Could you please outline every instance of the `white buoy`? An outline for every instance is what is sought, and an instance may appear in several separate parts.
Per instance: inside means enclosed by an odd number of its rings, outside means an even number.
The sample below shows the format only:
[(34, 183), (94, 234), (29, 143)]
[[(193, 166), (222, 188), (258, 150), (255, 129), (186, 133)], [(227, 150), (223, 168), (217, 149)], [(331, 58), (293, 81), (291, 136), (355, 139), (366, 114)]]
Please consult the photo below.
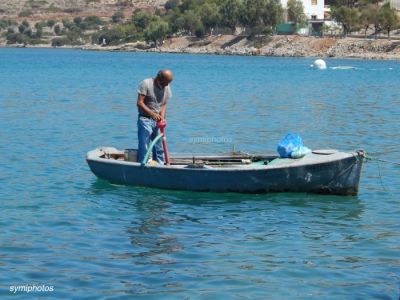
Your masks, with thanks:
[(311, 67), (321, 70), (323, 70), (327, 68), (325, 61), (321, 59), (316, 59), (318, 60), (315, 60), (313, 64), (312, 63)]

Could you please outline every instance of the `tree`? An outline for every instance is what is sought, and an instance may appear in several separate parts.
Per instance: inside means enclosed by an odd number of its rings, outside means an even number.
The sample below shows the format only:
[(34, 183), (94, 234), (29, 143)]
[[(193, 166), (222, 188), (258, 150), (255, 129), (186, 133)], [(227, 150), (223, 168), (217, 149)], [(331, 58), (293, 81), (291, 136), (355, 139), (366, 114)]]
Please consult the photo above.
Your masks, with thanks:
[(30, 38), (33, 36), (32, 30), (29, 28), (28, 28), (23, 32), (25, 33), (22, 33)]
[(204, 27), (199, 16), (195, 11), (191, 10), (186, 10), (177, 20), (177, 25), (179, 29), (179, 30), (183, 30), (187, 32), (194, 33), (195, 33), (197, 29), (200, 34), (201, 30), (202, 25), (204, 30)]
[(103, 25), (103, 21), (97, 16), (89, 16), (84, 18), (82, 24), (84, 21), (87, 25), (87, 29), (98, 29), (99, 27), (99, 25)]
[(218, 7), (216, 3), (211, 3), (207, 2), (197, 8), (198, 13), (200, 16), (203, 25), (205, 30), (209, 32), (219, 23), (220, 18), (219, 11)]
[(56, 35), (60, 35), (61, 31), (60, 25), (58, 24), (54, 26), (54, 32)]
[(52, 46), (55, 47), (60, 47), (71, 43), (71, 41), (66, 37), (62, 37), (60, 38), (56, 38), (52, 39)]
[(26, 27), (27, 28), (31, 27), (30, 26), (29, 22), (26, 20), (25, 19), (22, 23), (22, 25)]
[(112, 28), (105, 28), (100, 31), (93, 34), (92, 37), (92, 42), (98, 44), (116, 45), (125, 42), (132, 41), (136, 41), (143, 38), (140, 33), (138, 33), (137, 29), (133, 23), (128, 23), (124, 24), (121, 24), (117, 26), (113, 26)]
[(40, 27), (38, 28), (37, 29), (34, 35), (32, 36), (35, 38), (40, 39), (42, 37), (43, 33), (43, 29)]
[(165, 39), (169, 29), (168, 25), (169, 24), (160, 18), (156, 18), (151, 21), (151, 22), (148, 27), (148, 28), (145, 29), (144, 33), (146, 41), (150, 41), (154, 42), (156, 48), (158, 46), (159, 42), (163, 41)]
[(51, 19), (47, 21), (47, 26), (51, 28), (55, 25), (56, 22), (53, 20)]
[(389, 3), (385, 3), (379, 10), (378, 17), (380, 21), (381, 27), (382, 29), (386, 30), (387, 34), (388, 34), (388, 38), (390, 38), (390, 31), (396, 28), (399, 24), (399, 20), (398, 18), (395, 10), (391, 8)]
[(134, 14), (132, 18), (132, 20), (136, 27), (141, 29), (144, 30), (150, 23), (153, 17), (153, 15), (147, 12), (143, 12), (141, 11), (139, 12)]
[(30, 10), (25, 10), (21, 12), (17, 15), (20, 17), (29, 17), (33, 15), (32, 11)]
[(178, 5), (180, 1), (181, 0), (168, 0), (165, 4), (164, 6), (166, 10), (172, 10), (178, 7)]
[(47, 23), (45, 22), (36, 22), (34, 26), (36, 29), (43, 29), (43, 27), (47, 26)]
[(360, 25), (364, 28), (365, 32), (365, 36), (366, 38), (368, 27), (369, 29), (370, 25), (375, 23), (375, 21), (377, 14), (378, 9), (374, 6), (368, 5), (370, 6), (365, 7), (361, 10), (360, 19)]
[(307, 20), (306, 16), (304, 12), (304, 8), (303, 3), (299, 0), (288, 0), (287, 5), (287, 11), (289, 20), (293, 23), (294, 30), (295, 29), (296, 29), (298, 25), (303, 25), (305, 24)]
[(78, 16), (74, 18), (73, 21), (75, 24), (79, 26), (79, 24), (83, 23), (82, 22), (82, 18)]
[(179, 9), (183, 12), (190, 10), (194, 10), (197, 9), (195, 8), (206, 1), (203, 0), (183, 0), (179, 5)]
[(24, 45), (28, 44), (29, 40), (29, 37), (24, 34), (18, 33), (14, 33), (8, 32), (6, 36), (7, 44), (24, 44)]
[[(337, 7), (343, 7), (341, 6), (347, 7), (351, 7), (349, 8), (355, 7), (355, 4), (360, 1), (353, 0), (335, 0), (331, 1), (325, 1), (325, 5), (329, 5)], [(369, 1), (371, 0), (366, 0), (365, 1)], [(364, 0), (361, 0), (362, 1), (364, 1)]]
[(383, 1), (381, 0), (360, 0), (355, 3), (357, 3), (357, 7), (365, 7), (373, 5), (374, 6), (379, 7), (379, 3)]
[(112, 16), (112, 22), (117, 23), (123, 20), (121, 19), (124, 19), (124, 15), (122, 11), (119, 11), (115, 12)]
[(251, 29), (251, 36), (253, 36), (262, 33), (271, 33), (275, 28), (278, 23), (282, 20), (283, 10), (281, 5), (278, 0), (245, 0), (244, 5), (244, 12), (241, 16), (241, 23)]
[(11, 27), (9, 26), (14, 26), (18, 24), (14, 21), (13, 21), (6, 19), (1, 19), (0, 22), (0, 29), (6, 29)]
[(239, 23), (239, 19), (240, 13), (243, 9), (242, 2), (239, 0), (222, 0), (219, 7), (220, 20), (220, 24), (229, 28), (234, 32), (236, 28)]
[(180, 10), (176, 7), (172, 10), (168, 10), (166, 14), (164, 15), (163, 19), (168, 22), (171, 32), (177, 32), (182, 29), (181, 24), (179, 23), (181, 14)]
[(18, 26), (18, 29), (19, 33), (24, 33), (27, 28), (28, 27), (26, 27), (22, 24)]
[(359, 23), (359, 13), (358, 9), (341, 6), (343, 7), (335, 8), (333, 9), (332, 16), (336, 21), (342, 24), (343, 30), (343, 35), (345, 36), (353, 30)]
[(283, 12), (284, 12), (280, 1), (278, 0), (269, 0), (267, 3), (264, 14), (264, 24), (269, 27), (271, 31), (275, 30), (278, 23), (280, 23), (283, 19)]

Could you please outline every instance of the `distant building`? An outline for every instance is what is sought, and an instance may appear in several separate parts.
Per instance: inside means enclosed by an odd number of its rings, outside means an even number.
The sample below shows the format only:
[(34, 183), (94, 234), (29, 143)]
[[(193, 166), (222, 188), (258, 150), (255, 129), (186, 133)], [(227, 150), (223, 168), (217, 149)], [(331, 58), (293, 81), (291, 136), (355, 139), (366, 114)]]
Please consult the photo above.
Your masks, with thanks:
[[(304, 9), (304, 11), (306, 15), (308, 20), (324, 20), (325, 1), (323, 0), (299, 0), (303, 3)], [(287, 0), (281, 0), (281, 3), (284, 9), (288, 8), (287, 7)], [(396, 1), (400, 2), (400, 0), (393, 0), (391, 1)]]
[(390, 6), (395, 9), (400, 10), (400, 0), (390, 0)]
[[(324, 23), (325, 17), (324, 19), (325, 12), (326, 14), (325, 0), (300, 0), (303, 4), (305, 14), (309, 23), (309, 27), (302, 29), (299, 33), (304, 35), (315, 34), (319, 32), (321, 27)], [(283, 8), (286, 9), (288, 0), (280, 0)], [(399, 2), (400, 0), (394, 0)], [(287, 17), (286, 20), (287, 22)]]

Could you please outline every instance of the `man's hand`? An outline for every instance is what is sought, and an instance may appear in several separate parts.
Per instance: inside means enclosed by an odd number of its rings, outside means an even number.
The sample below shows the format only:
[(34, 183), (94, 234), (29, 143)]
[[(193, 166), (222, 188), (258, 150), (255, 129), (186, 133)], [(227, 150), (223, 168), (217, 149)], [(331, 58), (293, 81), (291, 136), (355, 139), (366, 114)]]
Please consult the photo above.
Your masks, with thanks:
[(162, 120), (162, 118), (160, 114), (156, 113), (152, 113), (151, 116), (152, 119), (156, 121), (158, 121)]

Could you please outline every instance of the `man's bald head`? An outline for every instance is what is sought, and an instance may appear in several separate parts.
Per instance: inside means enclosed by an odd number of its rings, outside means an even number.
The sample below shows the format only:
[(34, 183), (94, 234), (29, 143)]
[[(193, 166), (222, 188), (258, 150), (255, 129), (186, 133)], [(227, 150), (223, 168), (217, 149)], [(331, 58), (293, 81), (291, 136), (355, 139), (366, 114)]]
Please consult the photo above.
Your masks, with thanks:
[(157, 75), (157, 77), (156, 77), (159, 83), (163, 86), (167, 86), (173, 80), (173, 76), (172, 71), (167, 69), (168, 70), (160, 70)]

